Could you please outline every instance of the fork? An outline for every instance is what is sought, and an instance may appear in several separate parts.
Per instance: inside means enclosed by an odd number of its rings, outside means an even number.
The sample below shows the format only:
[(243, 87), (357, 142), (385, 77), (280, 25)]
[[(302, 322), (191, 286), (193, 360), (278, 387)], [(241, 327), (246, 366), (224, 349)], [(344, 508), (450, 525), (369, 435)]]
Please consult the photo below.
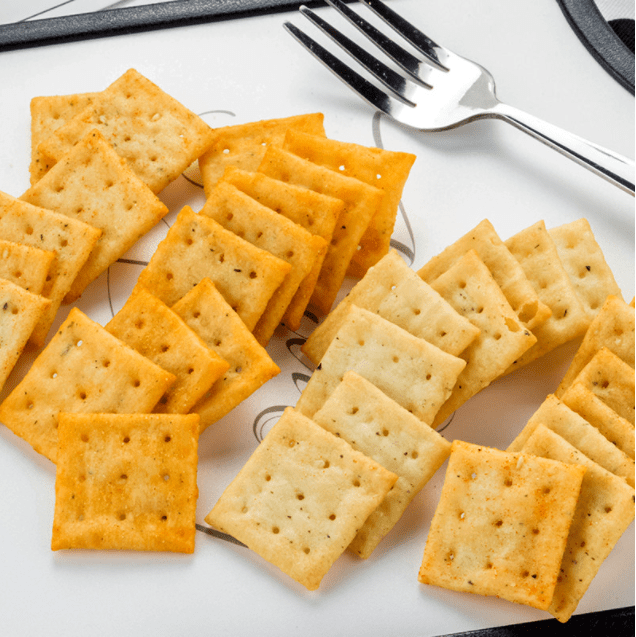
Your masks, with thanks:
[(414, 55), (374, 26), (341, 0), (325, 0), (328, 4), (339, 12), (402, 70), (397, 72), (332, 26), (303, 4), (299, 11), (385, 87), (385, 91), (366, 79), (289, 21), (283, 25), (296, 39), (341, 80), (372, 106), (402, 125), (422, 131), (444, 131), (482, 118), (497, 118), (509, 123), (634, 196), (634, 162), (629, 159), (501, 102), (496, 98), (494, 78), (486, 69), (438, 44), (379, 0), (360, 0), (422, 56)]

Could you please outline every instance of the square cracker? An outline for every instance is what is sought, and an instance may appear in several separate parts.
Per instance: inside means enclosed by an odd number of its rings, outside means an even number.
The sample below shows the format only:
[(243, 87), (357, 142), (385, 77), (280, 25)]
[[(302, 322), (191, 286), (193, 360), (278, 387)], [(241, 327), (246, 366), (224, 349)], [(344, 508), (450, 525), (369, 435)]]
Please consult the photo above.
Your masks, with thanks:
[(84, 222), (101, 230), (102, 235), (72, 285), (65, 299), (69, 303), (79, 298), (85, 288), (121, 256), (142, 236), (167, 214), (168, 209), (132, 171), (98, 131), (94, 130), (78, 143), (43, 177), (21, 196), (22, 200)]
[(509, 446), (507, 451), (520, 451), (528, 438), (539, 425), (543, 425), (555, 432), (592, 460), (607, 470), (624, 479), (633, 487), (635, 467), (634, 460), (614, 445), (595, 427), (553, 395), (549, 395), (532, 416), (526, 425)]
[(241, 541), (262, 557), (310, 590), (318, 588), (324, 576), (354, 538), (356, 531), (383, 499), (396, 481), (397, 477), (312, 421), (288, 407), (279, 420), (268, 433), (205, 519), (211, 525)]
[(189, 206), (184, 206), (165, 238), (160, 242), (148, 265), (140, 274), (138, 282), (169, 306), (173, 305), (205, 277), (209, 277), (230, 305), (239, 315), (250, 331), (254, 329), (271, 298), (291, 269), (288, 263), (253, 245), (224, 228), (208, 216), (195, 213)]
[(299, 186), (342, 200), (345, 204), (336, 225), (311, 302), (321, 311), (325, 313), (329, 312), (336, 298), (361, 239), (368, 226), (371, 219), (382, 202), (383, 192), (379, 189), (311, 162), (279, 148), (269, 146), (257, 171), (276, 179)]
[(349, 549), (363, 558), (368, 558), (379, 543), (394, 526), (410, 503), (449, 456), (451, 444), (427, 425), (385, 395), (371, 383), (354, 372), (348, 372), (320, 410), (314, 414), (313, 420), (335, 435), (347, 441), (355, 449), (371, 458), (390, 471), (399, 476), (395, 485), (358, 531)]
[(326, 250), (325, 241), (311, 234), (301, 226), (266, 207), (228, 182), (221, 180), (211, 192), (200, 213), (209, 216), (225, 228), (254, 245), (289, 263), (291, 269), (269, 301), (253, 332), (260, 344), (266, 346), (274, 332), (282, 320), (287, 309), (302, 282), (312, 270), (317, 257)]
[(511, 306), (521, 321), (531, 330), (545, 322), (551, 314), (550, 310), (540, 299), (520, 264), (504, 243), (489, 220), (484, 219), (475, 227), (426, 263), (418, 272), (421, 278), (430, 283), (440, 276), (470, 250), (475, 250), (480, 258), (490, 271)]
[(134, 69), (130, 69), (96, 96), (88, 106), (73, 117), (39, 145), (40, 151), (58, 161), (78, 142), (94, 129), (98, 129), (108, 141), (127, 162), (135, 173), (155, 194), (177, 177), (208, 148), (212, 141), (212, 130), (203, 120)]
[(300, 396), (296, 409), (311, 418), (324, 403), (340, 382), (346, 371), (352, 370), (372, 383), (396, 402), (429, 425), (441, 406), (449, 396), (458, 376), (465, 365), (465, 361), (446, 353), (424, 340), (414, 336), (379, 316), (356, 306), (351, 306), (349, 313)]
[(575, 355), (558, 388), (555, 393), (559, 397), (574, 380), (583, 368), (602, 347), (606, 347), (617, 355), (632, 367), (634, 367), (635, 337), (635, 316), (634, 307), (615, 295), (609, 295), (595, 318), (591, 322)]
[(40, 96), (32, 98), (30, 103), (31, 125), (31, 160), (29, 169), (31, 186), (35, 183), (55, 164), (55, 160), (45, 155), (39, 150), (38, 146), (69, 120), (92, 103), (96, 93), (83, 93), (68, 95)]
[(537, 291), (540, 300), (551, 309), (552, 315), (541, 325), (534, 328), (533, 332), (537, 338), (537, 343), (520, 358), (508, 371), (512, 371), (538, 358), (562, 345), (583, 335), (589, 325), (590, 319), (561, 261), (554, 241), (549, 234), (543, 221), (539, 221), (508, 239), (505, 244), (520, 263), (527, 276)]
[(171, 384), (175, 381), (175, 377), (114, 337), (76, 308), (72, 308), (68, 316), (46, 347), (41, 352), (25, 376), (0, 406), (0, 419), (9, 429), (32, 445), (35, 450), (55, 462), (57, 457), (57, 436), (58, 416), (61, 411), (84, 413), (141, 413), (150, 412)]
[(430, 284), (452, 307), (480, 330), (479, 335), (459, 356), (466, 361), (466, 366), (459, 376), (451, 395), (436, 416), (433, 426), (437, 427), (459, 407), (501, 375), (511, 364), (536, 343), (536, 338), (519, 319), (488, 269), (474, 250), (469, 250), (448, 270)]
[(176, 303), (172, 308), (195, 333), (214, 351), (230, 365), (229, 370), (218, 379), (193, 408), (193, 412), (200, 415), (201, 431), (219, 420), (252, 394), (266, 382), (281, 372), (280, 368), (276, 365), (267, 352), (256, 340), (240, 318), (228, 304), (209, 278), (203, 278), (201, 282)]
[(310, 113), (228, 126), (214, 129), (212, 133), (212, 141), (208, 149), (198, 160), (206, 196), (210, 193), (229, 165), (248, 171), (256, 171), (268, 146), (282, 144), (288, 128), (298, 129), (318, 135), (324, 135), (324, 115), (320, 113)]
[(289, 130), (285, 137), (283, 148), (312, 162), (381, 189), (384, 194), (381, 204), (376, 211), (360, 241), (359, 248), (356, 252), (349, 267), (349, 274), (360, 277), (372, 266), (388, 253), (397, 215), (400, 198), (411, 168), (416, 158), (413, 154), (393, 151), (333, 140), (295, 130)]
[(37, 207), (0, 192), (0, 236), (8, 240), (54, 252), (56, 257), (52, 262), (41, 294), (50, 300), (51, 304), (34, 330), (30, 340), (38, 347), (44, 345), (46, 337), (62, 302), (81, 268), (85, 263), (101, 234), (100, 230), (78, 220)]
[(493, 596), (545, 610), (550, 606), (585, 471), (583, 467), (521, 453), (511, 453), (458, 441), (454, 441), (439, 502), (430, 527), (419, 575), (420, 582), (453, 590)]
[(613, 295), (622, 299), (621, 292), (611, 269), (606, 261), (602, 250), (595, 237), (587, 219), (582, 218), (575, 221), (547, 230), (553, 240), (564, 268), (568, 275), (590, 319), (594, 318), (603, 305), (608, 295)]
[(395, 250), (391, 251), (366, 272), (362, 279), (356, 283), (349, 293), (312, 332), (302, 347), (302, 351), (316, 366), (345, 319), (349, 308), (354, 305), (378, 314), (412, 334), (424, 339), (448, 353), (457, 356), (478, 336), (480, 330), (455, 310), (434, 290), (411, 270)]
[(596, 464), (554, 432), (540, 425), (524, 445), (523, 452), (573, 465), (580, 465), (586, 469), (581, 488), (551, 604), (547, 610), (562, 623), (570, 618), (602, 564), (614, 547), (621, 536), (634, 519), (634, 490), (621, 479)]
[(55, 252), (38, 248), (20, 243), (0, 239), (0, 278), (8, 280), (38, 296), (44, 288), (51, 265), (56, 256)]
[(197, 497), (198, 415), (140, 414), (81, 414), (61, 413), (59, 419), (59, 445), (55, 487), (56, 495), (51, 550), (70, 549), (108, 549), (193, 553), (195, 541), (195, 518)]
[(1, 390), (24, 348), (33, 330), (40, 320), (43, 314), (50, 305), (50, 301), (39, 295), (34, 294), (26, 290), (10, 281), (0, 278), (0, 390)]
[(105, 327), (106, 330), (163, 369), (173, 374), (176, 379), (159, 401), (154, 411), (160, 413), (188, 413), (194, 405), (205, 393), (229, 368), (229, 364), (205, 344), (197, 334), (187, 326), (181, 318), (160, 300), (141, 286), (136, 286), (127, 301), (121, 309)]
[(298, 329), (306, 308), (314, 291), (336, 224), (344, 206), (343, 201), (308, 189), (271, 178), (261, 173), (244, 171), (229, 165), (223, 175), (223, 179), (262, 204), (301, 226), (311, 233), (325, 242), (325, 247), (318, 254), (311, 271), (301, 283), (283, 317), (284, 323), (293, 331)]

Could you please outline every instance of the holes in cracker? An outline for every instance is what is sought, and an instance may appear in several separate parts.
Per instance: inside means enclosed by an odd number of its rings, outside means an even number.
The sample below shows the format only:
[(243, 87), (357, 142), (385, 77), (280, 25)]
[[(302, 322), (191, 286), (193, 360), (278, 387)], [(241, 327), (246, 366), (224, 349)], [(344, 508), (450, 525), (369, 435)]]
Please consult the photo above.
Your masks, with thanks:
[(133, 387), (138, 388), (140, 387), (141, 383), (142, 382), (138, 379), (134, 379), (132, 383)]
[(308, 555), (310, 552), (310, 548), (308, 547), (304, 547), (303, 550), (304, 553)]
[(102, 363), (103, 367), (107, 368), (109, 367), (111, 363), (109, 359), (104, 359), (104, 361)]
[(360, 487), (361, 485), (361, 483), (359, 479), (355, 479), (353, 482), (353, 486), (356, 487)]
[(26, 227), (25, 231), (27, 235), (32, 235), (34, 231), (32, 227), (31, 226), (27, 226), (27, 229)]
[(80, 400), (86, 400), (87, 396), (87, 395), (86, 391), (82, 390), (81, 389), (78, 393), (78, 398), (79, 396)]
[(249, 278), (252, 279), (258, 278), (256, 277), (258, 276), (257, 273), (255, 271), (251, 271), (249, 274)]
[(504, 484), (507, 488), (508, 487), (512, 486), (513, 482), (511, 478), (510, 479), (509, 477), (504, 480)]
[(119, 521), (123, 521), (126, 520), (126, 513), (123, 512), (118, 515), (118, 517)]
[(500, 528), (503, 524), (503, 520), (499, 519), (493, 523), (495, 527)]
[(168, 518), (167, 519), (167, 515), (163, 514), (162, 516), (161, 514), (160, 520), (166, 522)]
[(350, 414), (353, 415), (357, 414), (359, 410), (359, 408), (355, 406), (350, 410)]
[(266, 474), (265, 477), (265, 481), (270, 482), (272, 478), (270, 474)]
[(329, 460), (324, 460), (323, 463), (323, 468), (325, 468), (325, 469), (330, 467), (330, 463)]
[(304, 500), (305, 497), (304, 494), (300, 493), (298, 494), (297, 494), (296, 498), (300, 501)]
[(170, 434), (166, 434), (164, 438), (164, 442), (168, 443), (171, 442), (172, 438)]
[(167, 352), (170, 348), (171, 347), (167, 344), (165, 344), (161, 346), (161, 352), (163, 353)]
[(131, 440), (129, 436), (127, 434), (125, 437), (124, 435), (123, 442), (124, 444), (128, 444), (130, 441)]
[(80, 437), (81, 441), (86, 443), (87, 442), (89, 441), (89, 437), (88, 434), (84, 433), (82, 433)]
[(279, 534), (280, 532), (280, 531), (279, 527), (275, 526), (273, 526), (272, 529), (272, 533), (275, 534)]
[(167, 280), (171, 280), (175, 277), (174, 276), (172, 272), (167, 272), (166, 274), (166, 278)]

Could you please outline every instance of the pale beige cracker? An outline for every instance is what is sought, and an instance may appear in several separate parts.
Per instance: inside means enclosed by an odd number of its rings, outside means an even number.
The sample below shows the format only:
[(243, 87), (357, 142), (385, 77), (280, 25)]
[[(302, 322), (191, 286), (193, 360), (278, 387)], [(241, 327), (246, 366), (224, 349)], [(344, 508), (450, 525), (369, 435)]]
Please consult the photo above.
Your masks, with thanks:
[(439, 502), (430, 527), (419, 575), (420, 582), (453, 590), (491, 596), (545, 610), (550, 606), (584, 474), (585, 468), (523, 453), (511, 453), (455, 440), (452, 448)]
[(332, 433), (348, 442), (352, 447), (376, 461), (385, 468), (399, 476), (395, 485), (358, 531), (349, 549), (364, 559), (368, 558), (379, 543), (393, 528), (413, 499), (421, 490), (448, 457), (451, 444), (439, 434), (388, 397), (371, 383), (352, 371), (345, 373), (342, 381), (323, 406), (314, 416), (313, 420)]
[(43, 345), (60, 306), (80, 270), (88, 258), (101, 234), (100, 230), (80, 221), (30, 204), (0, 192), (0, 236), (8, 240), (54, 252), (57, 256), (52, 262), (41, 294), (50, 300), (51, 304), (34, 330), (30, 339), (32, 343), (39, 347)]
[(619, 297), (610, 294), (587, 330), (577, 351), (556, 392), (557, 397), (561, 395), (574, 380), (583, 368), (602, 347), (606, 347), (634, 368), (635, 335), (635, 314), (633, 305), (629, 305)]
[(49, 300), (26, 290), (10, 281), (0, 278), (0, 391), (25, 347), (33, 330), (50, 304)]
[(204, 278), (201, 282), (176, 303), (172, 308), (195, 333), (214, 351), (230, 365), (228, 371), (219, 379), (213, 385), (192, 409), (200, 415), (201, 431), (218, 421), (250, 396), (266, 382), (280, 373), (280, 369), (265, 350), (256, 340), (240, 318), (231, 308), (209, 278)]
[(339, 199), (344, 202), (344, 207), (338, 219), (311, 301), (323, 314), (329, 312), (336, 298), (361, 239), (371, 219), (382, 202), (383, 194), (381, 190), (353, 178), (341, 175), (329, 169), (315, 164), (279, 148), (269, 146), (257, 171), (281, 181), (304, 187), (319, 193)]
[(310, 418), (320, 409), (339, 383), (347, 370), (352, 370), (375, 385), (388, 396), (427, 424), (432, 423), (437, 412), (449, 396), (458, 376), (465, 366), (465, 361), (446, 353), (424, 340), (414, 336), (379, 316), (356, 306), (351, 306), (349, 314), (331, 343), (298, 400), (296, 408)]
[(320, 113), (311, 113), (245, 123), (213, 129), (211, 145), (199, 159), (199, 164), (206, 196), (210, 193), (229, 165), (247, 171), (256, 171), (268, 147), (272, 145), (282, 145), (288, 128), (298, 129), (317, 135), (324, 135), (324, 115)]
[(540, 300), (551, 309), (552, 315), (541, 325), (534, 328), (533, 332), (537, 338), (537, 343), (510, 367), (508, 371), (514, 371), (562, 345), (583, 335), (589, 325), (590, 319), (561, 261), (555, 244), (548, 232), (543, 221), (539, 221), (508, 239), (505, 244), (520, 263), (528, 278), (536, 290)]
[(212, 129), (198, 116), (134, 69), (130, 69), (96, 96), (88, 106), (73, 117), (37, 147), (40, 151), (58, 161), (77, 143), (94, 129), (98, 129), (121, 157), (125, 159), (134, 172), (155, 194), (175, 179), (206, 151), (212, 142)]
[(55, 160), (45, 155), (38, 149), (39, 145), (70, 119), (88, 106), (97, 93), (81, 93), (68, 95), (40, 96), (32, 98), (30, 103), (31, 125), (31, 160), (29, 168), (31, 185), (35, 184), (55, 163)]
[(137, 285), (121, 309), (105, 326), (106, 330), (163, 369), (173, 374), (177, 379), (161, 398), (153, 411), (159, 413), (188, 413), (196, 403), (229, 368), (229, 364), (203, 342), (199, 336), (172, 310), (143, 287)]
[(587, 219), (582, 218), (575, 221), (553, 228), (548, 229), (549, 234), (553, 240), (564, 268), (568, 275), (590, 319), (595, 317), (609, 295), (613, 295), (622, 298), (621, 291), (606, 260), (601, 247), (598, 243)]
[(55, 463), (57, 458), (57, 436), (58, 416), (61, 411), (84, 413), (149, 413), (175, 379), (173, 375), (163, 370), (140, 354), (117, 339), (78, 309), (72, 308), (66, 319), (48, 344), (38, 356), (28, 372), (0, 406), (0, 421), (39, 452)]
[(294, 222), (266, 207), (228, 182), (221, 180), (211, 192), (200, 213), (209, 216), (225, 228), (252, 244), (289, 263), (291, 269), (269, 301), (253, 332), (259, 343), (265, 347), (281, 322), (288, 307), (303, 281), (311, 271), (318, 255), (326, 249), (326, 243)]
[(419, 276), (429, 283), (438, 278), (470, 250), (475, 250), (492, 275), (520, 320), (531, 330), (544, 323), (551, 314), (550, 309), (542, 302), (518, 261), (511, 253), (497, 233), (489, 219), (484, 219), (475, 227), (431, 259), (417, 271)]
[(367, 229), (361, 239), (348, 271), (350, 275), (360, 277), (389, 251), (401, 196), (412, 166), (416, 158), (413, 154), (388, 150), (329, 139), (324, 136), (313, 135), (295, 130), (289, 130), (285, 137), (283, 148), (305, 159), (381, 189), (384, 195), (381, 203), (371, 220)]
[(635, 373), (633, 368), (607, 348), (603, 347), (598, 351), (576, 377), (574, 382), (581, 384), (589, 389), (619, 415), (634, 425), (635, 421)]
[(535, 337), (520, 320), (486, 266), (474, 250), (469, 250), (443, 274), (432, 282), (431, 286), (461, 315), (467, 319), (480, 330), (479, 335), (459, 356), (466, 361), (466, 366), (458, 377), (450, 397), (441, 408), (432, 424), (437, 427), (462, 405), (500, 376), (511, 364), (536, 343)]
[(56, 256), (55, 252), (38, 248), (24, 244), (0, 239), (0, 278), (8, 280), (37, 295), (42, 294), (52, 263)]
[(524, 446), (523, 451), (528, 453), (573, 465), (580, 465), (586, 469), (577, 503), (552, 601), (547, 610), (562, 623), (571, 617), (602, 564), (634, 518), (634, 490), (622, 480), (593, 462), (557, 434), (543, 426), (539, 426)]
[(350, 306), (354, 305), (378, 314), (412, 334), (424, 339), (448, 353), (457, 356), (479, 335), (479, 329), (458, 313), (435, 291), (409, 268), (397, 251), (392, 249), (379, 262), (368, 270), (361, 280), (357, 282), (347, 295), (312, 332), (301, 349), (313, 363), (317, 365), (342, 323)]
[(311, 271), (301, 283), (283, 317), (284, 323), (293, 331), (298, 329), (317, 282), (338, 218), (342, 212), (344, 205), (343, 201), (308, 189), (271, 178), (261, 173), (244, 171), (229, 165), (223, 175), (223, 181), (227, 181), (257, 201), (301, 226), (324, 242), (324, 249), (320, 249)]
[(357, 530), (380, 503), (397, 480), (395, 475), (291, 408), (287, 408), (279, 420), (268, 433), (205, 519), (209, 524), (239, 540), (309, 590), (316, 590), (327, 572), (353, 539)]
[(254, 329), (271, 298), (291, 269), (288, 263), (253, 245), (224, 228), (208, 216), (195, 213), (189, 206), (184, 206), (165, 238), (160, 242), (148, 265), (140, 274), (137, 281), (169, 306), (173, 305), (204, 278), (209, 277), (233, 309), (239, 315), (250, 331)]
[(622, 478), (633, 487), (635, 469), (634, 460), (614, 445), (595, 427), (553, 395), (549, 395), (530, 418), (525, 426), (509, 446), (508, 451), (520, 451), (533, 432), (539, 425), (543, 425), (559, 435), (596, 463), (612, 473)]
[(193, 553), (195, 544), (195, 517), (198, 494), (197, 475), (199, 417), (194, 415), (152, 414), (84, 414), (62, 413), (59, 418), (59, 445), (55, 487), (55, 506), (51, 546), (52, 550), (72, 549), (162, 551)]
[(160, 221), (169, 210), (134, 173), (98, 131), (94, 130), (78, 143), (44, 176), (33, 186), (22, 195), (21, 199), (34, 205), (46, 208), (96, 227), (102, 231), (102, 235), (73, 283), (64, 300), (69, 303), (77, 300), (86, 287), (118, 259), (141, 237)]
[(619, 415), (604, 402), (590, 389), (579, 383), (573, 383), (560, 397), (562, 402), (598, 429), (609, 441), (626, 454), (633, 460), (635, 456), (635, 428), (629, 421)]

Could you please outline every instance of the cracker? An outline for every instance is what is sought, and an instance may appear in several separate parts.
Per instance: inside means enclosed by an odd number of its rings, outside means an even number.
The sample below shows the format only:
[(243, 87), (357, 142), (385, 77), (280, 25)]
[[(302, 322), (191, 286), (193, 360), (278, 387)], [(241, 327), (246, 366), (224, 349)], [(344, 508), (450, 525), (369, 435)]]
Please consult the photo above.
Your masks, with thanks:
[(605, 403), (590, 389), (579, 383), (574, 383), (560, 397), (562, 402), (599, 430), (609, 441), (629, 456), (633, 460), (635, 456), (635, 430), (633, 425), (627, 420), (619, 415)]
[(59, 307), (81, 268), (87, 260), (98, 239), (101, 235), (101, 231), (78, 220), (37, 207), (0, 192), (0, 236), (8, 240), (54, 252), (56, 257), (51, 264), (48, 276), (41, 294), (50, 300), (51, 304), (34, 330), (30, 340), (38, 347), (43, 345)]
[(25, 440), (38, 452), (55, 462), (57, 457), (57, 434), (58, 416), (61, 411), (84, 413), (149, 413), (176, 378), (118, 340), (76, 308), (72, 308), (66, 319), (48, 344), (38, 356), (28, 372), (0, 406), (0, 421)]
[(38, 296), (44, 288), (51, 265), (56, 256), (54, 252), (19, 243), (0, 239), (0, 278), (8, 280)]
[(195, 333), (214, 351), (231, 365), (228, 370), (194, 406), (193, 411), (201, 416), (201, 431), (219, 420), (252, 394), (266, 382), (278, 374), (280, 370), (263, 347), (259, 344), (240, 318), (231, 308), (209, 278), (204, 278), (201, 282), (176, 303), (172, 308)]
[(293, 331), (298, 329), (317, 282), (336, 224), (344, 206), (343, 201), (308, 189), (271, 178), (261, 173), (244, 171), (231, 166), (225, 169), (223, 179), (266, 206), (301, 226), (314, 235), (324, 241), (324, 249), (320, 249), (311, 271), (301, 283), (283, 317), (284, 323)]
[(292, 268), (289, 264), (242, 239), (205, 215), (196, 214), (189, 206), (184, 206), (165, 238), (159, 244), (148, 265), (140, 274), (138, 282), (169, 306), (173, 305), (205, 277), (209, 277), (230, 305), (239, 315), (250, 331), (254, 329), (272, 296)]
[(438, 410), (449, 396), (458, 376), (465, 365), (465, 361), (446, 353), (424, 340), (414, 336), (379, 316), (356, 306), (352, 306), (346, 319), (325, 353), (318, 368), (314, 371), (296, 406), (300, 412), (310, 417), (323, 405), (348, 370), (354, 371), (369, 381), (400, 405), (428, 424), (432, 423)]
[(575, 221), (548, 230), (549, 234), (555, 243), (560, 259), (590, 319), (594, 318), (604, 303), (608, 295), (612, 295), (622, 298), (620, 289), (588, 222), (587, 219), (582, 218)]
[(590, 320), (584, 307), (562, 264), (555, 244), (548, 232), (542, 220), (506, 240), (505, 244), (520, 263), (527, 276), (537, 291), (540, 300), (551, 309), (552, 315), (541, 325), (534, 327), (533, 332), (537, 338), (537, 343), (510, 367), (508, 371), (518, 369), (562, 345), (583, 335), (589, 325)]
[(448, 270), (430, 284), (452, 307), (480, 330), (479, 335), (459, 356), (466, 361), (466, 366), (458, 377), (450, 397), (441, 408), (432, 424), (437, 427), (462, 405), (497, 378), (516, 360), (536, 342), (536, 338), (519, 319), (488, 269), (474, 250), (469, 250)]
[(175, 382), (161, 398), (154, 411), (162, 413), (188, 413), (196, 403), (205, 393), (229, 368), (229, 364), (205, 344), (195, 332), (188, 327), (180, 317), (156, 297), (141, 286), (136, 286), (123, 307), (105, 327), (106, 330), (163, 369), (173, 374), (176, 378)]
[(312, 162), (381, 189), (384, 194), (382, 201), (372, 218), (362, 238), (348, 270), (350, 275), (360, 277), (372, 266), (388, 253), (397, 215), (400, 198), (411, 168), (415, 160), (415, 155), (329, 139), (324, 136), (313, 135), (295, 130), (288, 130), (282, 148)]
[(354, 372), (347, 372), (340, 383), (319, 411), (314, 414), (313, 420), (335, 435), (347, 441), (355, 449), (368, 456), (399, 477), (392, 489), (359, 530), (349, 549), (364, 559), (368, 558), (379, 543), (396, 524), (409, 504), (449, 456), (451, 444), (435, 431), (384, 394), (372, 384)]
[(287, 130), (291, 128), (298, 129), (318, 135), (324, 135), (324, 115), (320, 113), (311, 113), (228, 126), (213, 129), (211, 145), (199, 159), (199, 164), (206, 196), (210, 193), (229, 165), (248, 171), (256, 171), (268, 146), (282, 144)]
[(72, 285), (65, 299), (69, 303), (78, 299), (86, 287), (119, 258), (142, 236), (167, 214), (168, 209), (132, 171), (98, 131), (94, 130), (78, 143), (39, 181), (22, 195), (21, 199), (34, 205), (46, 208), (96, 227), (102, 231), (102, 235)]
[(58, 161), (77, 143), (96, 128), (127, 162), (134, 172), (155, 194), (175, 179), (210, 146), (212, 139), (212, 130), (203, 120), (134, 69), (129, 69), (96, 97), (90, 104), (57, 130), (38, 146), (40, 151)]
[(59, 446), (55, 488), (56, 495), (51, 550), (76, 549), (163, 551), (193, 553), (195, 542), (195, 518), (197, 497), (198, 415), (140, 414), (77, 414), (61, 413), (59, 419)]
[(420, 582), (459, 591), (493, 596), (545, 610), (550, 606), (585, 470), (581, 467), (522, 453), (511, 453), (458, 441), (454, 441), (439, 502), (430, 527), (419, 575)]
[(79, 94), (33, 97), (30, 103), (31, 125), (31, 160), (29, 168), (31, 185), (35, 184), (55, 164), (55, 160), (43, 154), (38, 148), (40, 144), (70, 119), (88, 106), (97, 93), (83, 93)]
[(523, 447), (524, 452), (570, 464), (582, 466), (586, 469), (552, 601), (547, 610), (561, 622), (565, 622), (571, 617), (603, 562), (611, 552), (621, 536), (634, 519), (634, 490), (622, 480), (596, 464), (555, 433), (540, 425)]
[(1, 390), (24, 348), (33, 330), (50, 304), (49, 300), (26, 290), (10, 281), (0, 278), (0, 390)]
[(371, 219), (381, 204), (383, 194), (381, 190), (353, 178), (341, 175), (329, 169), (312, 163), (282, 149), (270, 146), (266, 151), (258, 171), (276, 179), (299, 186), (342, 200), (345, 204), (338, 219), (311, 302), (322, 312), (327, 313), (332, 307), (362, 237)]
[(480, 258), (490, 271), (511, 306), (522, 322), (531, 330), (545, 322), (551, 314), (550, 310), (540, 299), (520, 264), (504, 243), (489, 220), (484, 219), (475, 227), (426, 263), (418, 272), (421, 278), (430, 283), (445, 272), (470, 250), (475, 250)]
[(508, 447), (508, 451), (520, 451), (533, 432), (539, 425), (543, 425), (559, 435), (592, 460), (607, 470), (624, 479), (633, 487), (635, 467), (634, 460), (615, 446), (595, 427), (553, 395), (549, 395), (531, 417), (523, 429)]
[(274, 332), (282, 320), (287, 309), (303, 280), (308, 276), (312, 269), (319, 252), (326, 250), (326, 244), (292, 221), (271, 210), (229, 183), (221, 180), (211, 192), (201, 212), (213, 219), (225, 228), (254, 245), (289, 263), (291, 269), (269, 301), (253, 332), (260, 344), (266, 346)]
[(574, 380), (583, 368), (602, 347), (606, 347), (628, 364), (634, 368), (635, 335), (635, 318), (634, 307), (629, 305), (619, 297), (610, 294), (596, 316), (592, 321), (571, 363), (555, 393), (559, 397)]
[(310, 590), (317, 589), (326, 573), (354, 538), (356, 531), (387, 494), (397, 477), (312, 421), (288, 407), (279, 420), (269, 432), (205, 519), (211, 525), (243, 542), (256, 553)]

